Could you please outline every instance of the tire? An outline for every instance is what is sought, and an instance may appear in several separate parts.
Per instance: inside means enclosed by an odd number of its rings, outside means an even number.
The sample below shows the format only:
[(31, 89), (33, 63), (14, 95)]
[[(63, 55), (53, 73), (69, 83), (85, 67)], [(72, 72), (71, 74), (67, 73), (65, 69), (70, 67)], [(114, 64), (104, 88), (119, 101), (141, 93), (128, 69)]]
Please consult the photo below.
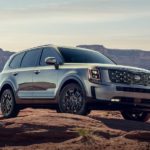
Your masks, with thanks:
[(148, 112), (136, 111), (135, 112), (131, 111), (122, 111), (121, 113), (124, 119), (129, 120), (137, 121), (144, 122), (148, 121), (149, 119), (149, 113)]
[(13, 93), (12, 90), (8, 89), (5, 89), (2, 93), (0, 100), (1, 104), (1, 106), (0, 104), (2, 114), (4, 118), (10, 118), (15, 117), (17, 116), (19, 112), (19, 108), (17, 106), (15, 102), (15, 98)]
[(70, 83), (70, 84), (65, 85), (61, 91), (60, 93), (58, 102), (59, 106), (59, 110), (57, 110), (57, 112), (66, 113), (76, 114), (81, 115), (86, 115), (90, 113), (91, 112), (87, 109), (86, 104), (86, 96), (84, 91), (85, 90), (81, 88), (78, 84), (74, 83)]

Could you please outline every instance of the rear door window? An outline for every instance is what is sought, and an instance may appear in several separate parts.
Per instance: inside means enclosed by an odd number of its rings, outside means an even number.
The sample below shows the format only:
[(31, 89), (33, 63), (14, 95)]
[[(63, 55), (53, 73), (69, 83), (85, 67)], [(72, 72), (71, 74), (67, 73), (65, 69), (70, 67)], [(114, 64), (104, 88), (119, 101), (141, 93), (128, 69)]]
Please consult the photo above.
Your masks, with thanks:
[(35, 49), (33, 50), (27, 51), (22, 61), (21, 67), (33, 67), (37, 66), (37, 63), (40, 57), (42, 50), (40, 47), (39, 49)]

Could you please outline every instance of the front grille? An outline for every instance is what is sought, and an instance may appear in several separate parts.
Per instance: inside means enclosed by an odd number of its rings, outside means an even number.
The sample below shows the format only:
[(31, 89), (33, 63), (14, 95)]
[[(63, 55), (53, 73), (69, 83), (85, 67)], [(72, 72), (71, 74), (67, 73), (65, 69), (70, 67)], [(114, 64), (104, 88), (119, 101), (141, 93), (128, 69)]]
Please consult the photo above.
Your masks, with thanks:
[(121, 70), (111, 69), (107, 72), (109, 72), (109, 77), (111, 81), (111, 82), (115, 83), (128, 84), (143, 85), (150, 85), (150, 75), (149, 73), (139, 72), (134, 72), (125, 70)]

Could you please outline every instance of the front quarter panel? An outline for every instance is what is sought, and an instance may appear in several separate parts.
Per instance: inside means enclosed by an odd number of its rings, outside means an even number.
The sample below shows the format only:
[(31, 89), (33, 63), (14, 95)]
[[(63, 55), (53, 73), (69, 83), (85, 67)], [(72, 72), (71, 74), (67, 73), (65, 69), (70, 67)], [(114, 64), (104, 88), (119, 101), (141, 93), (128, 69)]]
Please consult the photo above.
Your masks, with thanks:
[(83, 68), (85, 67), (81, 68), (82, 67), (78, 68), (68, 68), (67, 65), (62, 65), (64, 66), (60, 66), (59, 70), (58, 81), (57, 92), (56, 96), (59, 93), (64, 83), (68, 81), (69, 80), (74, 80), (78, 82), (83, 89), (84, 87), (84, 90), (86, 94), (86, 96), (91, 96), (91, 92), (90, 88), (91, 84), (88, 80), (88, 68)]

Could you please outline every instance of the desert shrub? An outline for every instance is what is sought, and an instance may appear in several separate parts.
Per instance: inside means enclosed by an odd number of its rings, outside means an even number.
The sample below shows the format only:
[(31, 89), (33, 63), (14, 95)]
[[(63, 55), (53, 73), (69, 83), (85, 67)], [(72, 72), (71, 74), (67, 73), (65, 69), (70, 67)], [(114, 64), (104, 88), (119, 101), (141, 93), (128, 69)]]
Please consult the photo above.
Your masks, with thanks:
[(76, 128), (75, 130), (78, 134), (79, 136), (86, 137), (91, 136), (93, 133), (94, 132), (89, 129), (83, 128)]

